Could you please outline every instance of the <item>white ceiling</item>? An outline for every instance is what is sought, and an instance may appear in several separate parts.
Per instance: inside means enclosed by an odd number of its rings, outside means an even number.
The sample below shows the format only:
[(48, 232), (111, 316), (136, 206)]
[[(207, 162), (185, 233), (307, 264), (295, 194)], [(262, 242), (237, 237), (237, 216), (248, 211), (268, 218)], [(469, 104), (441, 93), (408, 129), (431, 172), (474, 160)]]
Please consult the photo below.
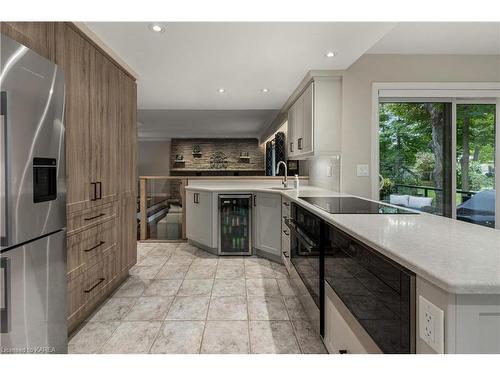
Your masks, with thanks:
[(138, 131), (140, 139), (179, 138), (185, 137), (190, 138), (231, 138), (235, 137), (242, 138), (257, 138), (278, 114), (278, 110), (139, 110), (138, 115)]
[(411, 22), (409, 23), (400, 23), (390, 31), (367, 52), (371, 54), (464, 54), (487, 55), (500, 55), (500, 23), (456, 22), (439, 22), (435, 23), (427, 22)]
[[(342, 70), (349, 66), (393, 27), (395, 23), (250, 23), (196, 22), (162, 23), (165, 27), (165, 33), (152, 33), (146, 23), (116, 22), (90, 22), (86, 25), (94, 32), (139, 74), (138, 89), (139, 109), (277, 109), (281, 107), (309, 70), (322, 69)], [(336, 51), (338, 55), (330, 59), (325, 56), (327, 51)], [(227, 90), (223, 95), (216, 92), (221, 86)], [(261, 88), (267, 88), (271, 91), (266, 94), (261, 93)]]
[[(165, 33), (154, 33), (149, 30), (148, 23), (130, 22), (90, 22), (86, 25), (138, 73), (139, 137), (144, 138), (208, 137), (256, 137), (268, 126), (309, 70), (345, 70), (364, 53), (379, 54), (500, 54), (500, 23), (343, 23), (339, 22), (321, 23), (279, 23), (163, 22)], [(334, 51), (338, 54), (333, 59), (325, 56), (327, 51)], [(227, 91), (222, 95), (216, 91), (221, 87)], [(262, 93), (261, 88), (269, 88), (269, 93)]]

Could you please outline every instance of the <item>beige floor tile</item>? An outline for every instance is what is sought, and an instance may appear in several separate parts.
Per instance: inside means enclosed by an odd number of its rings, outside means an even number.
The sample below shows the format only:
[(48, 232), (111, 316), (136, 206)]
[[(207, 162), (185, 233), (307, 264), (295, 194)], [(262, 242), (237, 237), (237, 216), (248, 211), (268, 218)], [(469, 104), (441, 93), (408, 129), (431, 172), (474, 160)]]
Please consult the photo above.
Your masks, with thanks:
[(155, 279), (183, 279), (185, 276), (190, 266), (189, 264), (170, 264), (169, 260), (159, 271), (155, 276)]
[(101, 352), (104, 353), (114, 354), (127, 353), (134, 354), (147, 353), (149, 350), (161, 326), (161, 322), (122, 322), (117, 328), (111, 337), (102, 348)]
[(171, 306), (166, 319), (169, 320), (205, 320), (207, 315), (208, 308), (209, 302), (209, 297), (187, 296), (183, 297), (177, 296)]
[(205, 323), (204, 321), (166, 321), (163, 325), (149, 353), (178, 354), (199, 354)]
[(288, 279), (289, 277), (288, 271), (287, 270), (285, 266), (277, 263), (275, 263), (273, 261), (272, 266), (276, 279)]
[(275, 275), (273, 270), (270, 266), (266, 266), (258, 264), (253, 264), (249, 265), (245, 265), (245, 272), (246, 278), (275, 278)]
[(212, 289), (214, 279), (185, 279), (182, 284), (178, 292), (178, 296), (210, 296)]
[(300, 301), (297, 297), (293, 296), (284, 296), (284, 301), (291, 320), (308, 320), (308, 318), (307, 314)]
[(138, 298), (135, 304), (129, 312), (125, 315), (124, 320), (127, 321), (162, 321), (165, 317), (172, 302), (174, 298), (173, 296), (163, 297), (157, 297), (142, 297)]
[(270, 279), (257, 278), (253, 279), (247, 279), (246, 284), (247, 292), (248, 296), (262, 296), (275, 295), (280, 296), (280, 291), (278, 285), (275, 279)]
[(261, 265), (269, 267), (271, 267), (271, 263), (269, 260), (262, 258), (254, 256), (250, 256), (252, 257), (246, 257), (244, 260), (245, 266), (252, 265)]
[(152, 266), (161, 267), (167, 261), (168, 257), (169, 256), (151, 256), (151, 254), (146, 257), (140, 261), (137, 262), (137, 266), (140, 267), (148, 267)]
[(128, 313), (138, 298), (132, 298), (114, 297), (107, 300), (91, 318), (90, 321), (95, 322), (113, 321), (117, 321), (122, 320), (124, 316)]
[(206, 267), (204, 266), (211, 267), (216, 267), (218, 263), (218, 259), (216, 258), (195, 258), (192, 263), (191, 266), (194, 267)]
[(249, 353), (249, 340), (248, 325), (247, 321), (207, 321), (206, 324), (202, 342), (201, 353), (206, 354), (244, 354)]
[(185, 278), (188, 279), (203, 279), (214, 278), (217, 266), (218, 265), (191, 265), (191, 266), (186, 274)]
[(135, 276), (141, 279), (145, 280), (149, 280), (154, 279), (156, 274), (158, 273), (161, 268), (161, 265), (157, 266), (134, 266), (129, 272), (130, 275)]
[(217, 255), (201, 249), (200, 249), (193, 255), (195, 255), (195, 259), (209, 259), (218, 260), (218, 255)]
[(212, 296), (246, 296), (245, 279), (222, 279), (216, 278), (214, 284), (212, 291)]
[(289, 320), (289, 317), (281, 296), (269, 296), (265, 297), (248, 297), (248, 304), (249, 316), (250, 320)]
[(143, 280), (139, 278), (134, 276), (130, 276), (119, 288), (114, 294), (113, 297), (136, 297), (141, 296), (148, 286), (150, 282), (147, 280)]
[(219, 256), (218, 263), (220, 265), (239, 265), (244, 266), (244, 257), (234, 256), (227, 256), (225, 257), (221, 256), (220, 258)]
[(169, 279), (165, 280), (161, 280), (152, 280), (142, 295), (147, 296), (175, 296), (177, 293), (182, 283), (182, 279), (172, 280)]
[(120, 323), (118, 322), (89, 322), (79, 331), (72, 337), (68, 344), (68, 354), (93, 354), (98, 353), (104, 344), (111, 336)]
[(309, 321), (301, 320), (293, 320), (292, 323), (295, 329), (297, 339), (299, 343), (301, 349), (304, 354), (327, 354), (327, 351), (319, 335), (313, 328)]
[(285, 296), (294, 296), (296, 293), (292, 283), (291, 283), (290, 279), (277, 279), (277, 281), (281, 294)]
[(208, 314), (208, 320), (246, 320), (248, 319), (246, 298), (242, 296), (243, 297), (233, 297), (211, 297), (210, 304)]
[(228, 279), (234, 279), (243, 278), (245, 277), (245, 273), (243, 263), (239, 264), (238, 263), (232, 264), (224, 263), (218, 265), (215, 278)]
[(250, 336), (252, 353), (261, 354), (300, 354), (300, 350), (291, 325), (290, 322), (284, 321), (250, 321)]

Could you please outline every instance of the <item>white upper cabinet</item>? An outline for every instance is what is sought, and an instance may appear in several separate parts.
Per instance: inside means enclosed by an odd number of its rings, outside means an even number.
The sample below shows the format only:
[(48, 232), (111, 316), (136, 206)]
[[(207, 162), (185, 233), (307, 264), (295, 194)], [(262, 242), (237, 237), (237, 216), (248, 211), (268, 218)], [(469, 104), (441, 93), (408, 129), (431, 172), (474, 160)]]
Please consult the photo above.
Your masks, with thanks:
[(342, 86), (341, 77), (314, 77), (302, 91), (288, 111), (288, 158), (293, 159), (306, 159), (314, 156), (339, 154), (341, 150), (341, 112), (342, 98), (341, 94)]

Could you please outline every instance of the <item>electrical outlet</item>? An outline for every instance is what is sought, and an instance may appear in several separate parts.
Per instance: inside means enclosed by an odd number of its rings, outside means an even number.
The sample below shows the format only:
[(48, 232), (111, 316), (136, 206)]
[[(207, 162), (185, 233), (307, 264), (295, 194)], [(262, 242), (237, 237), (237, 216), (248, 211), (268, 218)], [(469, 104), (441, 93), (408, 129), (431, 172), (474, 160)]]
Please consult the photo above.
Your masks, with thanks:
[(332, 165), (328, 165), (326, 169), (326, 176), (328, 177), (332, 177), (333, 172), (333, 168)]
[(369, 165), (367, 164), (358, 164), (357, 167), (357, 177), (369, 177)]
[(438, 353), (444, 353), (444, 311), (423, 297), (419, 295), (419, 337), (425, 342), (434, 350)]

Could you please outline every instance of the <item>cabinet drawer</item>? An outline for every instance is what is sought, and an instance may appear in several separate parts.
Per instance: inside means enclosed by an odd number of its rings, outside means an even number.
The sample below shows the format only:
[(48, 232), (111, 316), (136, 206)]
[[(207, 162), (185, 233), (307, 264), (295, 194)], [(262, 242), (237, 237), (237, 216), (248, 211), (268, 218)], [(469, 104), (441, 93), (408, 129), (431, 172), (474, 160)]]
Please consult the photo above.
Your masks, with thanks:
[(67, 244), (68, 262), (68, 275), (69, 279), (76, 277), (80, 273), (85, 271), (100, 261), (111, 251), (116, 248), (117, 240), (117, 219), (113, 219), (97, 225), (68, 237)]
[(113, 203), (94, 208), (88, 209), (69, 215), (67, 221), (68, 231), (68, 235), (72, 234), (90, 227), (96, 224), (104, 222), (112, 218), (116, 217), (118, 211), (117, 209), (118, 203)]
[(68, 286), (68, 319), (71, 319), (83, 310), (85, 307), (91, 300), (105, 292), (106, 288), (117, 275), (116, 266), (116, 259), (115, 251), (111, 251), (103, 260), (97, 263), (76, 277), (69, 281)]

